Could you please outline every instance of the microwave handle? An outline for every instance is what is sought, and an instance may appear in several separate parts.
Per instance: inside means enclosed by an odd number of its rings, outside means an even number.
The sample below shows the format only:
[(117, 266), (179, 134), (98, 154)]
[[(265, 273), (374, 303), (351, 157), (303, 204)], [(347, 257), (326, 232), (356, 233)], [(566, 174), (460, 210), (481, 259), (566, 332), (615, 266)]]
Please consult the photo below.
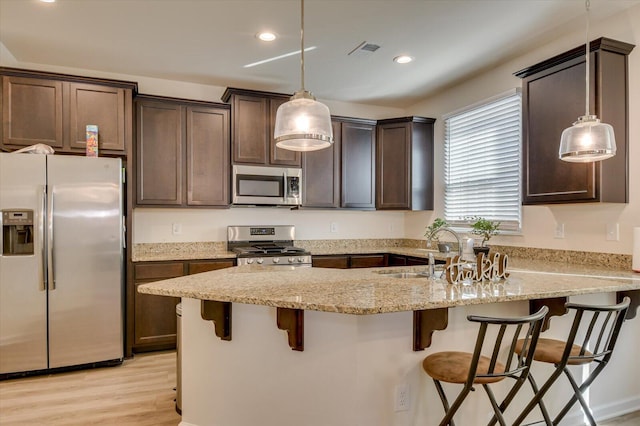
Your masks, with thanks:
[(284, 200), (287, 200), (288, 196), (288, 186), (287, 175), (286, 171), (284, 172), (283, 173), (283, 177), (284, 193), (283, 191)]

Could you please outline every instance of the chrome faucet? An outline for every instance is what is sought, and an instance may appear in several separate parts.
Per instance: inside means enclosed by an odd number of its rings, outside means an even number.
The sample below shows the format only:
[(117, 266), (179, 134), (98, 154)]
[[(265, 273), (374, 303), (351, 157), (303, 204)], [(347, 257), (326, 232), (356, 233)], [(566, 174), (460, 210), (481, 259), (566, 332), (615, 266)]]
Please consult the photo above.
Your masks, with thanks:
[(438, 234), (445, 231), (449, 233), (455, 237), (458, 244), (458, 254), (460, 258), (461, 259), (462, 259), (463, 253), (463, 249), (462, 242), (461, 238), (458, 233), (457, 233), (450, 228), (448, 227), (442, 227), (433, 233), (427, 240), (430, 247), (432, 239)]

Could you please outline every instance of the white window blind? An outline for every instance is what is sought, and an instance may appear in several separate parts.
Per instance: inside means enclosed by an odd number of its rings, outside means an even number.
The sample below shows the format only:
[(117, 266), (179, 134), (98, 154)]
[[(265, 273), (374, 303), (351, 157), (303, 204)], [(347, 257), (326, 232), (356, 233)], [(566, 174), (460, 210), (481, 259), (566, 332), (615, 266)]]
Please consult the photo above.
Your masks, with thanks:
[(502, 230), (520, 230), (521, 212), (521, 97), (519, 92), (509, 94), (451, 115), (445, 118), (445, 219), (452, 224), (459, 225), (467, 224), (470, 216), (480, 216), (490, 220), (500, 221)]

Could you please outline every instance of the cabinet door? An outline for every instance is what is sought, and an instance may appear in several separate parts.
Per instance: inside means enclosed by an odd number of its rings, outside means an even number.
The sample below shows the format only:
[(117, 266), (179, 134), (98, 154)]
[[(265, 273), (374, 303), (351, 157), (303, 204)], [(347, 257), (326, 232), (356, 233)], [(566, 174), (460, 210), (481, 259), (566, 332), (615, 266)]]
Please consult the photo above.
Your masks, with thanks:
[(86, 125), (98, 125), (98, 144), (99, 150), (116, 151), (124, 152), (126, 143), (126, 112), (125, 104), (131, 101), (131, 91), (127, 89), (96, 85), (73, 83), (69, 83), (69, 94), (68, 98), (69, 106), (69, 144), (71, 149), (84, 151), (86, 147)]
[(144, 346), (152, 346), (148, 349), (155, 349), (175, 347), (176, 341), (176, 305), (180, 302), (180, 298), (137, 293), (137, 287), (142, 284), (155, 281), (150, 281), (145, 281), (135, 282), (136, 291), (134, 312), (135, 318), (135, 325), (134, 346), (136, 346), (136, 352), (144, 350)]
[(411, 169), (411, 125), (407, 123), (394, 123), (379, 126), (376, 143), (376, 193), (376, 209), (411, 209), (411, 183), (410, 179)]
[(186, 114), (187, 162), (186, 166), (187, 174), (187, 205), (227, 206), (229, 202), (229, 115), (226, 109), (199, 107), (187, 107)]
[(407, 257), (403, 255), (389, 254), (388, 257), (388, 266), (406, 266), (407, 264)]
[(183, 120), (183, 108), (176, 104), (142, 101), (137, 103), (137, 192), (136, 201), (138, 205), (181, 205), (183, 201), (183, 163), (184, 159)]
[(289, 100), (285, 98), (273, 98), (269, 100), (270, 110), (269, 144), (269, 153), (270, 155), (269, 160), (270, 164), (294, 167), (301, 167), (301, 154), (300, 152), (283, 149), (276, 147), (276, 143), (274, 137), (275, 121), (278, 107)]
[(558, 149), (562, 131), (584, 113), (585, 88), (584, 84), (585, 68), (584, 47), (580, 46), (557, 56), (517, 72), (516, 76), (523, 78), (523, 204), (594, 202), (628, 203), (629, 199), (629, 143), (628, 139), (629, 107), (629, 87), (628, 56), (635, 46), (608, 38), (600, 38), (590, 43), (591, 54), (590, 87), (590, 112), (614, 128), (617, 150), (617, 155), (604, 161), (588, 163), (567, 163), (558, 159)]
[(269, 99), (261, 97), (256, 97), (240, 95), (234, 95), (232, 103), (232, 118), (233, 116), (232, 133), (233, 159), (234, 163), (263, 165), (267, 163), (267, 149), (270, 139), (268, 134), (270, 129), (269, 120)]
[(57, 148), (63, 148), (64, 144), (63, 137), (63, 82), (40, 79), (4, 76), (2, 80), (2, 119), (3, 123), (2, 140), (2, 145), (28, 146), (39, 143), (45, 144)]
[(147, 350), (168, 349), (175, 347), (176, 341), (176, 306), (180, 298), (137, 293), (137, 287), (142, 284), (184, 275), (184, 264), (180, 262), (162, 262), (160, 263), (142, 263), (134, 265), (135, 290), (134, 297), (134, 344), (136, 352)]
[(585, 90), (584, 84), (585, 68), (585, 60), (578, 59), (532, 76), (523, 81), (524, 90), (523, 103), (523, 154), (524, 158), (523, 185), (523, 204), (530, 204), (575, 201), (595, 201), (597, 196), (595, 179), (596, 163), (568, 163), (558, 159), (558, 149), (563, 129), (570, 126), (578, 117), (584, 114)]
[(375, 125), (343, 122), (341, 134), (342, 148), (342, 181), (341, 206), (347, 208), (371, 209), (375, 208)]
[(333, 122), (334, 143), (331, 147), (317, 151), (305, 152), (302, 157), (303, 165), (303, 178), (302, 182), (303, 186), (303, 198), (302, 205), (306, 207), (313, 207), (328, 208), (340, 206), (340, 181), (341, 123), (337, 122)]

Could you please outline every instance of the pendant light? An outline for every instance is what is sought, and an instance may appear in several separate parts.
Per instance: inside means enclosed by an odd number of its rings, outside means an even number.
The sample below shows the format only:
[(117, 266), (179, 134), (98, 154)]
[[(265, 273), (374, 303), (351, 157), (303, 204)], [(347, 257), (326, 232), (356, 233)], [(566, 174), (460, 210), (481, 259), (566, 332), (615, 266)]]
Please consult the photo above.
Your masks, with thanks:
[(328, 107), (317, 101), (313, 95), (304, 88), (304, 0), (301, 1), (301, 89), (292, 96), (289, 101), (279, 106), (276, 115), (274, 134), (277, 147), (294, 151), (313, 151), (329, 147), (333, 142), (333, 136), (331, 119)]
[(586, 0), (585, 4), (587, 15), (586, 46), (586, 88), (585, 115), (580, 117), (573, 125), (562, 132), (559, 153), (559, 158), (564, 161), (571, 162), (593, 162), (607, 159), (616, 155), (616, 146), (613, 126), (600, 122), (596, 115), (591, 115), (589, 111), (589, 100), (590, 86), (589, 82), (590, 64), (589, 21), (589, 15), (590, 1)]

